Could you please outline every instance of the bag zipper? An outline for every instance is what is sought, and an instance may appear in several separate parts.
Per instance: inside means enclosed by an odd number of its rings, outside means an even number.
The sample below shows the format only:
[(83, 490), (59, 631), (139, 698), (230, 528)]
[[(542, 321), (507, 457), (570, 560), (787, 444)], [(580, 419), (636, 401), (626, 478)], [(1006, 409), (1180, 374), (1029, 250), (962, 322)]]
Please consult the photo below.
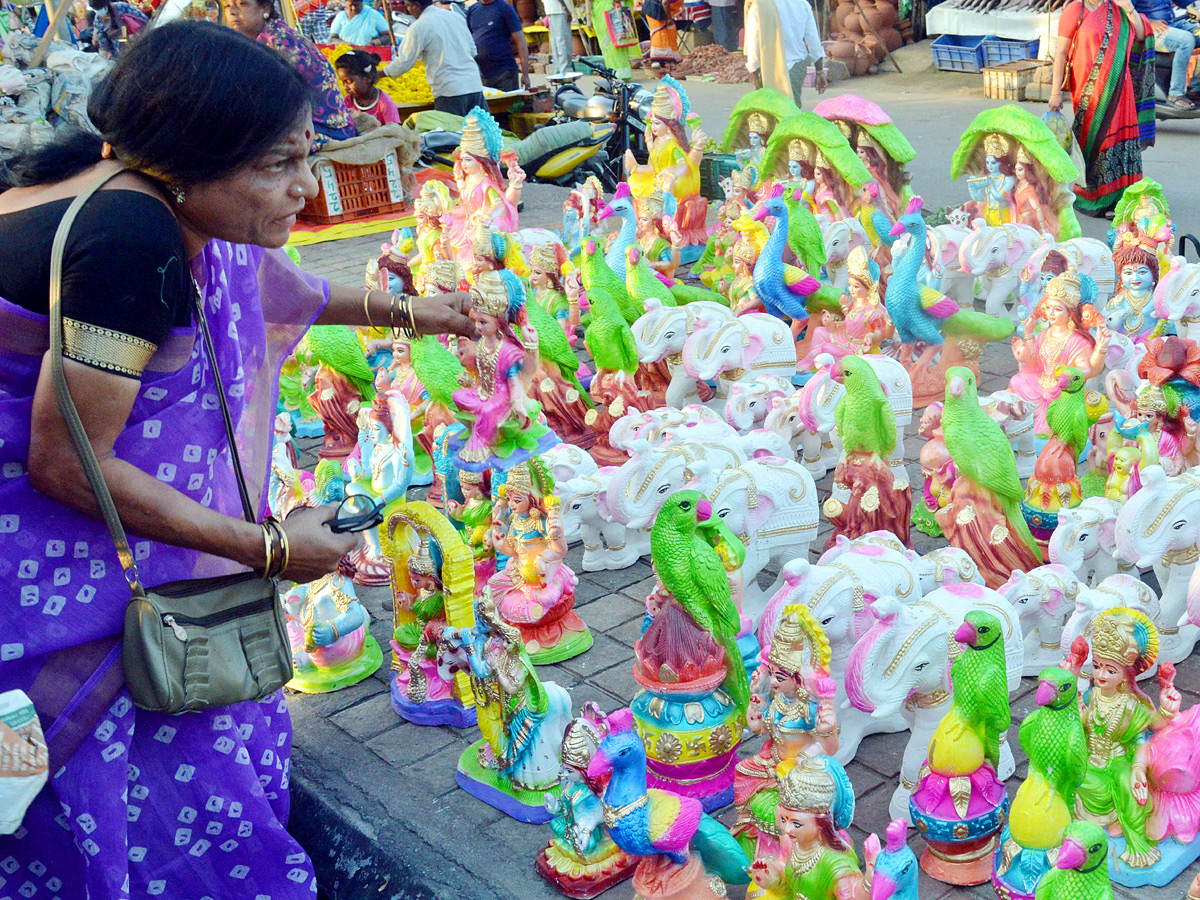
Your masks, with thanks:
[(195, 618), (176, 614), (167, 613), (162, 615), (162, 620), (165, 625), (171, 628), (176, 638), (182, 641), (187, 641), (188, 637), (183, 625), (193, 625), (201, 627), (211, 627), (248, 614), (267, 611), (273, 608), (276, 601), (273, 597), (266, 597), (261, 600), (241, 605), (205, 616)]
[(177, 582), (173, 585), (163, 585), (153, 589), (154, 593), (164, 597), (181, 598), (203, 593), (211, 588), (215, 582), (219, 581), (226, 585), (235, 585), (260, 578), (255, 572), (249, 571), (224, 579), (206, 579)]

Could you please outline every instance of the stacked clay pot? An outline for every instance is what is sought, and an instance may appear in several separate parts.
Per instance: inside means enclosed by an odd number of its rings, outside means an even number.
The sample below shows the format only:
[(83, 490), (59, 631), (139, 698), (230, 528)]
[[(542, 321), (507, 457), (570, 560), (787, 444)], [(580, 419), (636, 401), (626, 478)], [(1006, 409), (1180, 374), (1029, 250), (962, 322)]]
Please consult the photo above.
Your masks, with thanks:
[(903, 43), (899, 28), (900, 22), (896, 0), (858, 0), (858, 5), (852, 0), (840, 0), (832, 12), (832, 29), (838, 37), (827, 47), (827, 54), (843, 62), (852, 75), (865, 74), (871, 66), (882, 62), (887, 52), (897, 50)]

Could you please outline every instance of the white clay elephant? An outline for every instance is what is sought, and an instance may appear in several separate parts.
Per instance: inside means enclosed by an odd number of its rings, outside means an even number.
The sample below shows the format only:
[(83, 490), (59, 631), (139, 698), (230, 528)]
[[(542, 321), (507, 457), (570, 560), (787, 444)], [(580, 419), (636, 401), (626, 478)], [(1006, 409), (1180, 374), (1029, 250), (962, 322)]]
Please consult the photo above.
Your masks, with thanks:
[(970, 233), (962, 240), (959, 250), (959, 261), (962, 272), (976, 279), (980, 295), (985, 299), (985, 313), (995, 316), (1016, 315), (1016, 303), (1009, 309), (1008, 302), (1016, 297), (1020, 283), (1020, 273), (1034, 251), (1041, 244), (1042, 238), (1035, 228), (1021, 224), (984, 225), (981, 220), (976, 220)]
[(1060, 510), (1056, 527), (1049, 540), (1048, 553), (1050, 561), (1064, 566), (1076, 574), (1078, 578), (1092, 586), (1118, 571), (1120, 566), (1116, 558), (1116, 521), (1122, 505), (1105, 497), (1090, 497), (1074, 508)]
[(864, 247), (870, 252), (871, 244), (861, 223), (856, 218), (848, 218), (826, 223), (824, 216), (819, 217), (826, 258), (825, 269), (827, 282), (838, 292), (846, 291), (849, 281), (847, 262), (850, 254), (856, 247)]
[(906, 603), (922, 599), (923, 591), (920, 573), (908, 550), (890, 533), (880, 531), (852, 539), (840, 534), (818, 560), (819, 565), (841, 568), (850, 573), (864, 586), (865, 599), (868, 606), (879, 597), (892, 596)]
[(890, 718), (877, 718), (845, 704), (844, 676), (850, 653), (856, 641), (875, 621), (869, 611), (863, 586), (856, 578), (852, 569), (845, 566), (810, 565), (805, 557), (788, 562), (781, 570), (782, 584), (769, 601), (760, 618), (757, 635), (765, 659), (784, 608), (792, 604), (804, 604), (824, 631), (830, 645), (830, 673), (838, 687), (838, 722), (840, 737), (837, 758), (845, 764), (852, 760), (863, 737), (871, 734), (896, 732), (907, 729), (907, 724), (898, 712)]
[(1116, 521), (1116, 544), (1118, 557), (1142, 569), (1153, 567), (1161, 589), (1159, 617), (1155, 619), (1160, 639), (1159, 660), (1177, 663), (1189, 656), (1200, 634), (1200, 628), (1193, 624), (1178, 626), (1186, 611), (1189, 580), (1197, 567), (1197, 546), (1200, 539), (1200, 471), (1190, 470), (1170, 479), (1160, 466), (1149, 466), (1141, 471), (1142, 486), (1123, 506)]
[[(560, 443), (552, 447), (543, 454), (543, 460), (547, 462), (556, 485), (554, 494), (562, 498), (559, 486), (563, 482), (575, 477), (594, 474), (599, 467), (587, 451), (570, 444)], [(563, 520), (564, 536), (569, 543), (577, 543), (581, 538), (579, 517), (570, 515), (564, 504), (563, 511)]]
[(781, 319), (766, 314), (750, 313), (719, 324), (699, 323), (684, 345), (682, 353), (683, 367), (690, 378), (709, 381), (717, 378), (717, 396), (724, 396), (733, 382), (750, 380), (769, 373), (789, 380), (797, 371), (795, 341), (789, 326)]
[(959, 247), (970, 231), (968, 227), (945, 224), (929, 228), (927, 232), (926, 262), (924, 283), (956, 301), (961, 306), (969, 307), (973, 300), (974, 277), (961, 271), (959, 259)]
[(1154, 293), (1154, 309), (1157, 317), (1175, 322), (1178, 335), (1193, 340), (1200, 340), (1200, 264), (1188, 264), (1183, 256), (1172, 257), (1168, 270), (1160, 275), (1160, 279)]
[(605, 494), (607, 485), (616, 467), (605, 467), (594, 474), (577, 476), (558, 483), (554, 492), (561, 500), (560, 508), (565, 531), (573, 521), (584, 546), (582, 568), (586, 571), (617, 570), (633, 565), (641, 556), (641, 548), (629, 546), (624, 525), (613, 520), (607, 510)]
[[(1106, 577), (1094, 587), (1083, 587), (1076, 593), (1074, 609), (1070, 613), (1063, 629), (1060, 641), (1060, 658), (1066, 654), (1077, 637), (1090, 637), (1092, 624), (1095, 618), (1101, 613), (1116, 606), (1127, 607), (1141, 612), (1154, 621), (1158, 621), (1160, 614), (1159, 599), (1152, 589), (1138, 578), (1135, 574), (1119, 573)], [(1142, 679), (1151, 677), (1157, 670), (1157, 663), (1138, 677)], [(1091, 673), (1091, 655), (1084, 662), (1083, 674)]]
[(1025, 640), (1024, 675), (1028, 677), (1037, 676), (1045, 667), (1057, 665), (1062, 661), (1061, 636), (1066, 619), (1073, 610), (1080, 589), (1084, 587), (1073, 571), (1064, 566), (1053, 563), (1036, 567), (1028, 572), (1016, 570), (997, 591), (1012, 603), (1020, 616)]
[(966, 551), (959, 548), (947, 546), (933, 550), (923, 555), (917, 555), (915, 550), (903, 550), (917, 569), (923, 592), (928, 593), (938, 588), (961, 583), (983, 584), (984, 580), (978, 566)]
[(1070, 270), (1091, 277), (1097, 286), (1097, 297), (1094, 305), (1099, 311), (1116, 290), (1116, 272), (1111, 250), (1105, 242), (1090, 238), (1079, 237), (1056, 243), (1051, 235), (1042, 233), (1042, 243), (1030, 256), (1021, 273), (1020, 295), (1022, 304), (1031, 311), (1041, 296), (1047, 278), (1043, 277), (1042, 266), (1047, 256), (1052, 250), (1061, 253), (1066, 259)]
[(754, 620), (758, 618), (770, 597), (782, 581), (781, 574), (765, 592), (755, 581), (758, 574), (771, 560), (779, 563), (807, 555), (809, 546), (816, 537), (819, 518), (816, 486), (811, 476), (794, 461), (775, 458), (760, 462), (751, 461), (722, 471), (715, 487), (706, 493), (716, 517), (720, 518), (746, 545), (746, 557), (742, 567), (743, 583), (743, 612)]
[[(793, 458), (797, 459), (814, 478), (822, 478), (828, 470), (835, 466), (840, 455), (840, 449), (834, 445), (835, 433), (832, 426), (832, 418), (827, 422), (818, 422), (808, 414), (809, 401), (806, 395), (816, 389), (811, 377), (806, 385), (789, 396), (772, 400), (770, 409), (764, 422), (764, 427), (785, 440), (791, 449)], [(829, 380), (828, 384), (837, 385)]]
[[(912, 733), (903, 757), (899, 782), (889, 806), (890, 817), (909, 819), (909, 798), (928, 752), (930, 738), (952, 702), (950, 676), (951, 648), (960, 648), (952, 638), (969, 610), (982, 609), (998, 617), (1004, 638), (1009, 693), (1017, 689), (1023, 669), (1024, 641), (1018, 613), (1002, 595), (977, 584), (958, 584), (931, 592), (915, 604), (906, 604), (892, 597), (879, 598), (871, 609), (878, 622), (855, 644), (846, 668), (846, 693), (852, 706), (879, 718), (902, 713)], [(1011, 749), (1002, 737), (998, 777), (1003, 780), (1011, 776), (1016, 768)]]
[(789, 397), (795, 390), (790, 380), (773, 375), (763, 375), (750, 382), (738, 382), (730, 386), (723, 413), (725, 421), (739, 432), (744, 433), (762, 426), (774, 400)]
[(687, 404), (699, 401), (695, 379), (686, 374), (679, 359), (687, 338), (701, 323), (714, 325), (733, 319), (733, 313), (721, 304), (710, 301), (698, 301), (682, 306), (664, 307), (657, 298), (648, 298), (645, 304), (645, 313), (634, 322), (632, 329), (638, 353), (639, 363), (651, 364), (667, 360), (671, 378), (665, 397), (668, 406), (680, 408)]
[(631, 458), (615, 471), (608, 482), (607, 507), (613, 519), (624, 524), (630, 531), (644, 531), (648, 535), (659, 510), (669, 495), (687, 486), (708, 494), (716, 485), (724, 469), (745, 464), (746, 458), (736, 447), (686, 442), (658, 445), (639, 440), (633, 443)]
[(1035, 425), (1036, 405), (1012, 391), (1002, 390), (980, 398), (981, 407), (1000, 427), (1009, 440), (1014, 452), (1018, 477), (1025, 479), (1033, 474), (1037, 459)]

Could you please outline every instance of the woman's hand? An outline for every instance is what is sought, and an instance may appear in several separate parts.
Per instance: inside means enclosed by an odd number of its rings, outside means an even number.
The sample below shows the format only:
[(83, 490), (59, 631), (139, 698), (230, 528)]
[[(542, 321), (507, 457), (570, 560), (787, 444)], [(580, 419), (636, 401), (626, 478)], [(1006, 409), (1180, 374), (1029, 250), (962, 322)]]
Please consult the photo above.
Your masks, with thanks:
[(1064, 99), (1062, 89), (1056, 89), (1050, 93), (1048, 100), (1048, 105), (1050, 110), (1055, 111), (1061, 110), (1064, 104)]
[(470, 301), (467, 292), (454, 292), (412, 299), (412, 304), (414, 323), (419, 334), (453, 334), (475, 336), (474, 322), (469, 317)]
[(282, 577), (300, 584), (306, 583), (336, 570), (341, 558), (356, 548), (360, 541), (360, 536), (354, 533), (336, 534), (324, 525), (337, 516), (337, 505), (330, 504), (313, 508), (299, 508), (285, 520), (284, 529), (288, 540), (290, 555), (289, 564)]

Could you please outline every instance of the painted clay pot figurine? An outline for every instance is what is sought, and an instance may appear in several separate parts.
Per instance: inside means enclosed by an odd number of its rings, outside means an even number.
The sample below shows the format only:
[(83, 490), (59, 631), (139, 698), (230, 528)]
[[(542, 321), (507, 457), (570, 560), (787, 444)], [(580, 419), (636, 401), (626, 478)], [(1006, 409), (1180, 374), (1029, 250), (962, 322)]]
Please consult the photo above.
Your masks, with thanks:
[(1113, 259), (1119, 282), (1117, 290), (1103, 308), (1103, 314), (1109, 328), (1139, 342), (1162, 334), (1166, 326), (1157, 317), (1153, 301), (1160, 274), (1159, 260), (1151, 246), (1143, 245), (1134, 235), (1126, 234), (1124, 242), (1114, 250)]
[(969, 885), (987, 882), (991, 871), (991, 852), (1010, 803), (998, 775), (1000, 740), (1011, 724), (1004, 639), (1000, 620), (988, 612), (971, 610), (953, 637), (966, 648), (951, 666), (954, 692), (950, 710), (934, 732), (927, 759), (910, 800), (911, 817), (928, 846), (921, 858), (921, 867), (932, 877), (951, 884)]
[(708, 238), (706, 227), (707, 201), (700, 193), (699, 167), (707, 137), (699, 129), (688, 138), (685, 123), (690, 107), (686, 92), (678, 82), (669, 75), (659, 81), (646, 125), (646, 139), (650, 156), (648, 164), (641, 166), (627, 150), (625, 161), (627, 179), (633, 196), (639, 200), (658, 190), (672, 194), (676, 202), (677, 211), (675, 215), (685, 252), (683, 262), (691, 263), (698, 257)]
[[(1087, 755), (1083, 780), (1077, 792), (1075, 817), (1107, 826), (1111, 843), (1109, 871), (1115, 881), (1126, 886), (1165, 885), (1200, 855), (1200, 844), (1195, 841), (1200, 824), (1196, 803), (1200, 798), (1200, 749), (1197, 745), (1200, 707), (1180, 713), (1182, 697), (1173, 684), (1175, 669), (1171, 663), (1159, 664), (1159, 703), (1157, 708), (1141, 690), (1135, 679), (1157, 659), (1158, 631), (1144, 614), (1119, 606), (1097, 616), (1092, 625), (1092, 670), (1090, 690), (1081, 698), (1080, 709), (1085, 731)], [(1065, 663), (1078, 678), (1087, 652), (1087, 641), (1077, 637)]]
[(468, 627), (446, 627), (438, 640), (438, 667), (447, 680), (457, 671), (470, 674), (479, 727), (485, 737), (465, 749), (459, 760), (456, 781), (467, 792), (517, 820), (534, 824), (548, 823), (554, 816), (546, 809), (546, 796), (558, 794), (562, 739), (571, 718), (571, 698), (565, 689), (552, 682), (541, 682), (526, 652), (520, 632), (500, 619), (487, 587), (475, 602), (474, 624)]
[(566, 896), (588, 900), (632, 876), (638, 860), (617, 846), (608, 834), (600, 795), (603, 791), (602, 780), (588, 777), (588, 768), (608, 730), (605, 715), (592, 701), (585, 703), (581, 714), (569, 724), (564, 735), (561, 754), (560, 793), (546, 797), (547, 809), (556, 816), (549, 824), (554, 836), (536, 857), (535, 866), (540, 875)]
[(1092, 822), (1076, 821), (1067, 826), (1054, 865), (1043, 878), (1036, 891), (1035, 900), (1111, 900), (1114, 896), (1109, 871), (1108, 859), (1110, 855), (1107, 836), (1103, 827)]
[(344, 575), (333, 573), (308, 584), (295, 586), (283, 598), (288, 633), (292, 648), (294, 674), (287, 687), (306, 693), (327, 693), (355, 684), (373, 674), (382, 665), (382, 651), (368, 630), (369, 616), (355, 595), (353, 582)]
[(1016, 223), (1035, 229), (1038, 234), (1048, 233), (1056, 240), (1063, 241), (1081, 236), (1074, 208), (1073, 184), (1079, 176), (1078, 170), (1051, 130), (1036, 116), (1013, 104), (982, 111), (964, 132), (951, 162), (951, 179), (957, 180), (965, 175), (972, 201), (965, 205), (971, 218), (983, 218), (989, 226)]
[(539, 419), (540, 405), (529, 397), (529, 381), (536, 367), (538, 332), (530, 325), (525, 309), (525, 288), (517, 276), (507, 271), (481, 273), (471, 290), (471, 313), (479, 336), (475, 364), (479, 379), (477, 387), (455, 390), (453, 398), (470, 428), (469, 440), (457, 451), (456, 463), (461, 469), (478, 472), (490, 467), (504, 471), (553, 445), (558, 439)]
[(854, 813), (854, 789), (844, 768), (831, 755), (802, 756), (780, 774), (779, 803), (775, 814), (781, 848), (777, 855), (756, 858), (750, 869), (755, 888), (765, 889), (777, 900), (855, 900), (866, 895), (864, 880), (852, 842), (847, 832)]
[[(958, 303), (918, 281), (918, 272), (924, 260), (926, 249), (927, 227), (921, 214), (922, 200), (916, 196), (892, 228), (892, 235), (898, 237), (906, 233), (910, 235), (910, 248), (895, 265), (883, 301), (901, 347), (900, 361), (908, 367), (913, 385), (914, 407), (921, 408), (944, 393), (946, 372), (953, 366), (966, 366), (978, 379), (978, 361), (985, 343), (1003, 340), (1011, 335), (1014, 326), (1010, 320), (979, 313), (969, 308), (960, 308)], [(926, 348), (917, 359), (913, 359), (918, 341)]]
[(628, 855), (641, 858), (633, 878), (635, 896), (649, 900), (713, 900), (726, 895), (725, 884), (747, 884), (749, 859), (725, 827), (705, 813), (699, 800), (671, 791), (648, 787), (647, 757), (642, 739), (634, 729), (634, 717), (627, 708), (612, 714), (606, 721), (607, 732), (586, 770), (590, 779), (609, 778), (602, 797), (605, 824), (613, 841)]
[(534, 458), (513, 468), (498, 492), (499, 498), (493, 508), (493, 523), (489, 540), (496, 553), (509, 557), (506, 566), (490, 578), (488, 584), (499, 616), (519, 630), (530, 658), (536, 664), (549, 664), (580, 655), (592, 645), (592, 635), (574, 608), (576, 575), (562, 560), (567, 551), (558, 499), (553, 493), (554, 482), (544, 461)]
[(392, 675), (389, 682), (392, 707), (403, 719), (419, 725), (448, 725), (461, 728), (476, 725), (476, 714), (466, 675), (447, 675), (437, 665), (438, 639), (446, 625), (461, 627), (470, 623), (474, 600), (474, 575), (470, 551), (448, 519), (422, 500), (389, 504), (380, 531), (385, 556), (392, 562), (391, 583), (393, 598)]
[(1018, 900), (1033, 900), (1039, 884), (1051, 868), (1050, 851), (1060, 846), (1073, 819), (1077, 792), (1083, 780), (1086, 739), (1080, 713), (1076, 680), (1072, 673), (1056, 665), (1042, 671), (1035, 697), (1038, 706), (1020, 725), (1019, 740), (1030, 761), (1028, 774), (1017, 791), (993, 861), (992, 881), (998, 895)]
[(825, 514), (834, 527), (830, 544), (840, 535), (853, 539), (875, 531), (886, 531), (896, 534), (902, 543), (908, 545), (911, 515), (911, 493), (906, 482), (902, 488), (896, 484), (888, 461), (895, 450), (897, 433), (894, 415), (879, 378), (867, 360), (857, 356), (845, 356), (835, 367), (833, 376), (846, 390), (835, 411), (835, 422), (844, 451), (834, 474), (834, 490), (842, 489), (848, 495), (843, 499), (829, 498), (824, 505)]
[(987, 584), (993, 588), (1005, 583), (1016, 568), (1027, 571), (1041, 563), (1041, 553), (1028, 528), (1020, 506), (1024, 491), (1016, 472), (1015, 457), (1008, 440), (1000, 428), (979, 406), (975, 376), (966, 368), (953, 368), (948, 371), (942, 423), (945, 444), (958, 473), (951, 491), (950, 504), (935, 515), (950, 544), (965, 551), (977, 562)]
[[(1036, 434), (1046, 436), (1050, 433), (1046, 421), (1046, 409), (1061, 393), (1061, 369), (1072, 367), (1083, 372), (1085, 379), (1100, 375), (1105, 370), (1105, 356), (1111, 335), (1094, 307), (1095, 283), (1090, 277), (1069, 272), (1051, 278), (1046, 285), (1041, 300), (1024, 323), (1022, 335), (1012, 339), (1013, 354), (1021, 370), (1009, 380), (1009, 390), (1037, 404)], [(1039, 321), (1047, 323), (1040, 332), (1034, 331)], [(1092, 328), (1097, 328), (1097, 336), (1091, 333)]]
[(740, 567), (745, 555), (744, 546), (712, 512), (711, 504), (696, 491), (686, 490), (671, 494), (657, 514), (651, 534), (652, 563), (661, 585), (647, 601), (653, 620), (635, 645), (634, 678), (645, 690), (633, 699), (632, 708), (639, 732), (647, 748), (650, 782), (700, 801), (707, 810), (717, 809), (733, 800), (734, 767), (749, 698), (749, 680), (737, 640), (742, 624), (732, 593), (729, 575)]
[(734, 778), (735, 800), (738, 810), (737, 825), (731, 830), (751, 857), (772, 856), (779, 852), (779, 836), (775, 827), (775, 811), (778, 804), (780, 768), (795, 762), (799, 757), (819, 754), (834, 755), (838, 750), (838, 731), (834, 698), (836, 687), (828, 676), (829, 646), (821, 629), (803, 604), (786, 607), (773, 635), (765, 660), (755, 673), (746, 725), (752, 733), (766, 735), (759, 753), (738, 763)]

